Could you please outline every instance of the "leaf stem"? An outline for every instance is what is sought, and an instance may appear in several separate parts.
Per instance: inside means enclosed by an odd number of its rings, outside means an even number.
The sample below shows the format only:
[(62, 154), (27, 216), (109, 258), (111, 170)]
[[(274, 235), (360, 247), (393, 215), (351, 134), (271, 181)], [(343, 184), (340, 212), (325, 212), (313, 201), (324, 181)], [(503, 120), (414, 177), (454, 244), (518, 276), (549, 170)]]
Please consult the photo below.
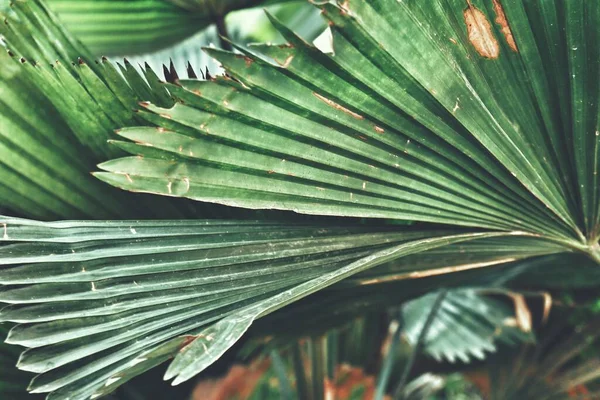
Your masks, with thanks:
[(274, 349), (270, 354), (275, 373), (278, 379), (280, 384), (281, 398), (283, 400), (290, 400), (293, 398), (291, 385), (288, 378), (285, 364), (278, 352)]
[(438, 295), (432, 307), (420, 333), (416, 343), (410, 355), (410, 357), (406, 365), (399, 383), (394, 392), (394, 399), (399, 400), (404, 397), (403, 391), (417, 356), (420, 352), (425, 343), (426, 338), (429, 330), (441, 305), (443, 300), (446, 297), (448, 290), (443, 288)]
[(295, 343), (292, 348), (292, 362), (294, 370), (296, 381), (296, 387), (299, 399), (303, 399), (312, 400), (312, 391), (308, 391), (308, 384), (305, 371), (301, 348), (299, 343)]
[(224, 50), (231, 51), (233, 50), (230, 42), (226, 39), (230, 39), (228, 32), (225, 20), (225, 15), (215, 17), (215, 22), (220, 41), (220, 45)]
[(313, 396), (314, 400), (325, 400), (325, 394), (324, 390), (326, 366), (327, 365), (325, 357), (325, 341), (324, 337), (314, 337), (309, 342), (309, 347), (311, 358), (311, 374), (313, 390)]
[(384, 359), (383, 365), (379, 374), (377, 385), (376, 387), (375, 400), (384, 400), (385, 393), (397, 355), (397, 348), (400, 341), (402, 329), (402, 315), (400, 311), (398, 317), (388, 349)]
[(591, 258), (595, 260), (599, 265), (600, 263), (600, 244), (596, 241), (592, 243), (591, 243), (588, 248), (588, 252)]

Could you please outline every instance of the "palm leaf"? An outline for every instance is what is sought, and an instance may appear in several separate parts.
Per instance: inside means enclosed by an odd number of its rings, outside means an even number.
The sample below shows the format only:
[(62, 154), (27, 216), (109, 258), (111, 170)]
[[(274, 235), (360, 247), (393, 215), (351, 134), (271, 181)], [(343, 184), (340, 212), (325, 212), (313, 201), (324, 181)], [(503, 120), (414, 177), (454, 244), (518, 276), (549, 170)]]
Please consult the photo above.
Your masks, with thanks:
[[(135, 156), (102, 164), (98, 177), (121, 188), (254, 208), (275, 208), (317, 214), (403, 219), (510, 230), (522, 230), (571, 242), (576, 247), (594, 246), (594, 235), (580, 211), (581, 193), (574, 183), (572, 153), (561, 148), (573, 148), (545, 96), (554, 98), (546, 75), (539, 73), (539, 53), (544, 50), (521, 21), (527, 17), (525, 8), (513, 7), (507, 17), (516, 20), (510, 41), (503, 36), (502, 26), (489, 27), (498, 47), (490, 57), (469, 40), (465, 18), (485, 18), (492, 22), (501, 9), (487, 1), (465, 6), (460, 2), (438, 2), (425, 10), (415, 2), (381, 2), (352, 4), (328, 2), (321, 6), (332, 25), (334, 54), (323, 54), (276, 21), (272, 21), (291, 45), (240, 47), (245, 56), (207, 48), (234, 79), (220, 78), (210, 82), (182, 80), (168, 89), (180, 102), (169, 109), (146, 103), (144, 117), (164, 129), (125, 129), (118, 133), (138, 145), (120, 145)], [(510, 70), (530, 83), (520, 85), (506, 73)], [(594, 130), (585, 133), (595, 139)], [(521, 45), (523, 52), (511, 49)]]
[[(20, 350), (15, 347), (7, 345), (3, 343), (0, 347), (0, 395), (3, 398), (15, 399), (36, 398), (28, 394), (26, 389), (28, 382), (31, 378), (30, 374), (18, 370), (14, 366), (17, 362), (19, 356)], [(0, 338), (4, 341), (9, 330), (9, 326), (3, 325), (0, 325)]]
[(188, 71), (191, 76), (202, 77), (207, 69), (212, 74), (219, 74), (219, 64), (205, 53), (202, 48), (219, 43), (218, 35), (216, 30), (210, 27), (176, 45), (160, 51), (134, 56), (126, 56), (131, 65), (138, 66), (138, 71), (144, 73), (148, 66), (154, 71), (163, 71), (168, 70), (170, 78), (171, 69), (177, 73), (179, 71)]
[[(208, 81), (180, 80), (164, 87), (149, 69), (146, 83), (131, 65), (122, 68), (125, 81), (108, 62), (57, 65), (51, 70), (27, 64), (7, 66), (9, 73), (30, 69), (26, 76), (95, 159), (132, 154), (103, 163), (98, 178), (124, 189), (257, 209), (280, 209), (308, 214), (376, 218), (444, 224), (441, 229), (303, 225), (265, 222), (69, 222), (50, 224), (5, 218), (3, 236), (0, 301), (13, 303), (1, 313), (4, 320), (22, 323), (13, 330), (8, 341), (29, 346), (19, 366), (42, 374), (33, 382), (34, 391), (51, 392), (49, 398), (86, 398), (104, 395), (132, 377), (175, 356), (166, 375), (179, 384), (200, 372), (230, 348), (257, 320), (325, 288), (332, 305), (336, 298), (398, 287), (412, 279), (466, 271), (560, 253), (575, 252), (598, 259), (596, 180), (588, 184), (595, 146), (586, 146), (582, 162), (582, 140), (597, 140), (595, 132), (581, 125), (582, 114), (594, 126), (595, 105), (586, 96), (579, 71), (594, 75), (596, 64), (567, 59), (566, 63), (579, 79), (575, 83), (565, 71), (562, 51), (575, 40), (577, 29), (598, 29), (592, 24), (578, 24), (561, 12), (563, 3), (546, 6), (540, 19), (537, 8), (516, 0), (503, 9), (498, 0), (473, 1), (437, 0), (426, 7), (415, 1), (380, 0), (371, 2), (324, 2), (319, 4), (331, 24), (334, 53), (324, 54), (273, 19), (288, 45), (239, 47), (242, 55), (211, 49), (207, 51), (222, 63), (228, 75)], [(9, 46), (36, 60), (73, 59), (80, 47), (36, 1), (18, 4), (19, 18), (2, 28)], [(104, 145), (116, 123), (121, 137), (110, 150)], [(145, 110), (134, 115), (127, 109), (141, 99)], [(596, 11), (597, 5), (586, 5), (581, 13), (574, 6), (568, 15)], [(311, 308), (310, 301), (291, 308), (300, 315)], [(472, 260), (460, 263), (465, 250), (472, 250)]]
[[(372, 227), (302, 225), (276, 222), (229, 221), (81, 222), (43, 223), (6, 217), (2, 222), (5, 246), (0, 249), (0, 281), (4, 286), (0, 292), (0, 301), (10, 303), (2, 312), (2, 320), (21, 323), (11, 331), (8, 342), (31, 347), (20, 359), (19, 368), (43, 374), (33, 382), (34, 392), (52, 392), (51, 398), (63, 398), (69, 394), (86, 398), (95, 391), (109, 392), (136, 374), (177, 355), (167, 374), (178, 382), (188, 379), (213, 362), (243, 334), (253, 321), (299, 299), (373, 266), (409, 255), (467, 240), (505, 239), (504, 248), (514, 246), (515, 254), (519, 253), (521, 236), (502, 233), (472, 233)], [(539, 252), (557, 250), (539, 239)]]
[(207, 27), (212, 21), (212, 16), (206, 12), (191, 13), (165, 0), (93, 1), (49, 0), (48, 5), (49, 9), (56, 13), (75, 37), (82, 41), (95, 56), (107, 55), (142, 54), (146, 52), (162, 49), (177, 43), (189, 37)]
[[(497, 300), (481, 296), (476, 289), (456, 289), (448, 292), (437, 312), (434, 320), (425, 338), (424, 351), (438, 360), (446, 359), (453, 362), (459, 359), (464, 362), (469, 362), (472, 356), (479, 359), (485, 359), (485, 352), (496, 352), (495, 340), (500, 343), (515, 344), (532, 339), (529, 332), (524, 332), (517, 327), (508, 324), (509, 318), (514, 319), (514, 311), (509, 309), (506, 305)], [(423, 310), (430, 309), (438, 294), (432, 293), (407, 303), (403, 308), (403, 327), (408, 340), (411, 344), (415, 344), (427, 317)]]
[[(245, 0), (198, 1), (174, 0), (131, 0), (121, 1), (105, 0), (101, 1), (91, 0), (47, 0), (47, 9), (56, 14), (74, 36), (85, 44), (95, 56), (102, 56), (142, 54), (167, 48), (203, 30), (230, 12), (250, 7), (254, 7), (285, 1)], [(9, 1), (1, 0), (0, 11), (8, 6)]]
[(115, 65), (104, 58), (96, 64), (88, 55), (87, 49), (79, 44), (68, 31), (58, 24), (55, 16), (46, 10), (42, 2), (16, 2), (13, 7), (14, 15), (0, 27), (0, 32), (10, 51), (0, 53), (0, 90), (3, 96), (0, 118), (1, 123), (0, 134), (0, 166), (3, 178), (0, 184), (0, 203), (23, 215), (44, 219), (71, 218), (116, 218), (126, 216), (182, 217), (196, 215), (195, 207), (186, 204), (154, 199), (132, 198), (116, 191), (111, 191), (88, 175), (94, 164), (110, 156), (122, 154), (106, 142), (113, 136), (112, 130), (125, 124), (136, 125), (143, 121), (133, 112), (139, 100), (150, 98), (165, 105), (173, 104), (169, 95), (160, 85), (158, 78), (151, 69), (145, 68), (143, 79), (131, 64)]

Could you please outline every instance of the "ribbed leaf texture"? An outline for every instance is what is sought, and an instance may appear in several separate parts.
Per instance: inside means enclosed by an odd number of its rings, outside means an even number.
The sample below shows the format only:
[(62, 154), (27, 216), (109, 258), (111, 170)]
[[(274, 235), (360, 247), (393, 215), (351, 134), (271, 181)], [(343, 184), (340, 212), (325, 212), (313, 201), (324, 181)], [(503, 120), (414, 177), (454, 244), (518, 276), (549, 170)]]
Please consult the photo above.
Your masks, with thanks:
[[(34, 392), (50, 392), (49, 399), (87, 399), (105, 395), (133, 376), (174, 357), (165, 376), (177, 383), (190, 379), (217, 359), (260, 319), (283, 320), (276, 311), (303, 298), (289, 310), (310, 328), (327, 319), (306, 296), (330, 288), (320, 295), (335, 307), (341, 298), (383, 298), (409, 282), (413, 293), (449, 284), (463, 273), (551, 259), (563, 267), (563, 253), (576, 253), (596, 264), (600, 259), (598, 179), (598, 47), (600, 3), (581, 0), (535, 3), (525, 0), (352, 1), (316, 2), (330, 23), (332, 52), (322, 52), (273, 19), (288, 45), (239, 47), (240, 54), (208, 48), (228, 74), (205, 81), (180, 78), (170, 70), (166, 86), (147, 68), (144, 80), (130, 64), (120, 68), (125, 80), (106, 59), (95, 63), (38, 0), (16, 4), (17, 17), (1, 27), (14, 61), (0, 68), (9, 78), (22, 76), (19, 88), (35, 87), (34, 99), (59, 116), (85, 154), (104, 162), (97, 178), (127, 190), (256, 209), (296, 211), (304, 214), (386, 219), (439, 224), (414, 227), (399, 225), (306, 225), (289, 222), (196, 221), (43, 223), (7, 218), (1, 220), (0, 301), (12, 304), (1, 312), (3, 320), (18, 323), (7, 340), (28, 347), (18, 366), (40, 374), (31, 385)], [(21, 194), (28, 203), (62, 199), (63, 192), (37, 178), (44, 200)], [(123, 140), (105, 144), (115, 126)], [(109, 196), (96, 200), (99, 208), (118, 200)], [(3, 194), (8, 197), (20, 179), (13, 179)], [(363, 308), (338, 310), (350, 316)], [(20, 165), (34, 165), (30, 154)], [(85, 58), (71, 66), (80, 51)], [(29, 180), (38, 170), (23, 172)], [(131, 215), (117, 203), (113, 209)], [(96, 216), (93, 208), (82, 214)], [(134, 114), (140, 100), (143, 110)]]
[[(58, 19), (41, 2), (21, 1), (13, 5), (14, 15), (0, 25), (0, 33), (9, 50), (0, 54), (0, 90), (2, 94), (0, 112), (0, 170), (2, 174), (0, 185), (0, 204), (22, 215), (43, 219), (72, 218), (166, 217), (177, 218), (198, 216), (198, 208), (184, 202), (173, 202), (147, 196), (135, 198), (108, 189), (88, 174), (97, 162), (122, 153), (106, 142), (115, 136), (112, 130), (127, 125), (136, 125), (145, 122), (136, 116), (135, 110), (139, 101), (151, 99), (166, 106), (174, 104), (168, 93), (162, 86), (157, 75), (146, 66), (142, 77), (133, 65), (125, 60), (124, 66), (112, 63), (105, 58), (94, 62), (86, 48), (58, 23)], [(215, 211), (209, 207), (202, 212), (210, 213)]]
[[(27, 220), (4, 218), (1, 222), (4, 246), (0, 248), (0, 284), (5, 285), (0, 292), (0, 301), (12, 304), (1, 311), (1, 320), (21, 323), (10, 332), (8, 342), (31, 348), (20, 357), (19, 368), (41, 374), (32, 383), (33, 392), (51, 392), (49, 399), (88, 398), (93, 393), (104, 394), (141, 372), (163, 362), (177, 354), (167, 373), (166, 378), (175, 377), (175, 383), (187, 380), (208, 366), (239, 339), (253, 321), (308, 295), (376, 265), (443, 246), (450, 253), (460, 253), (465, 249), (454, 244), (471, 240), (473, 245), (488, 246), (489, 253), (497, 245), (516, 258), (526, 257), (535, 250), (539, 255), (561, 251), (559, 246), (534, 238), (500, 232), (470, 233), (361, 226), (319, 226), (272, 222), (232, 221), (79, 222), (41, 223)], [(446, 270), (426, 269), (419, 271), (405, 266), (396, 268), (396, 280), (404, 281), (424, 276), (446, 274)], [(371, 285), (360, 281), (359, 286), (377, 286), (371, 275)], [(353, 294), (346, 285), (342, 293)], [(363, 311), (357, 307), (350, 315)], [(298, 323), (307, 320), (298, 316)]]
[[(582, 158), (594, 160), (597, 137), (594, 128), (575, 133), (579, 120), (570, 112), (561, 112), (554, 84), (573, 75), (550, 67), (554, 62), (542, 63), (542, 55), (548, 54), (546, 38), (535, 36), (531, 29), (556, 30), (554, 40), (564, 43), (568, 36), (558, 29), (568, 23), (535, 19), (532, 27), (528, 21), (536, 9), (517, 0), (503, 6), (497, 1), (471, 2), (467, 8), (461, 1), (437, 1), (427, 8), (414, 1), (397, 2), (384, 0), (372, 2), (326, 2), (320, 6), (331, 23), (334, 54), (324, 54), (273, 20), (289, 44), (282, 46), (252, 46), (241, 55), (213, 49), (206, 50), (221, 62), (231, 78), (220, 77), (210, 82), (180, 80), (168, 89), (179, 101), (171, 109), (143, 103), (148, 112), (141, 115), (161, 127), (123, 129), (118, 134), (137, 143), (119, 145), (135, 156), (103, 163), (98, 177), (121, 188), (253, 208), (274, 208), (316, 214), (404, 219), (507, 230), (520, 230), (562, 240), (595, 254), (597, 247), (597, 219), (596, 181), (583, 182), (583, 163)], [(574, 150), (581, 135), (591, 142), (581, 151)], [(488, 30), (474, 33), (473, 17)], [(595, 102), (583, 102), (591, 120)], [(480, 35), (493, 49), (481, 50)], [(592, 96), (598, 95), (596, 85), (586, 85)], [(597, 4), (581, 2), (593, 12)], [(510, 29), (498, 15), (511, 19)], [(582, 103), (574, 93), (571, 104)]]
[[(30, 398), (33, 399), (41, 397), (29, 394), (26, 390), (28, 383), (31, 378), (31, 374), (20, 371), (14, 368), (19, 356), (20, 350), (19, 348), (3, 343), (0, 346), (0, 397), (2, 398), (18, 400)], [(9, 330), (9, 325), (4, 324), (0, 326), (0, 339), (4, 341)]]
[[(459, 289), (447, 292), (424, 339), (425, 346), (424, 351), (440, 361), (445, 359), (451, 362), (457, 361), (468, 362), (473, 358), (484, 359), (486, 352), (496, 352), (496, 342), (507, 344), (515, 344), (531, 340), (530, 331), (524, 331), (527, 327), (519, 327), (512, 324), (515, 320), (515, 312), (502, 302), (480, 295), (476, 289)], [(428, 315), (424, 310), (431, 309), (438, 293), (431, 293), (409, 302), (403, 306), (403, 330), (410, 343), (415, 344), (424, 326)]]
[(128, 0), (124, 1), (68, 0), (50, 0), (47, 5), (54, 12), (73, 34), (83, 42), (95, 56), (128, 55), (139, 54), (162, 49), (175, 44), (206, 28), (212, 21), (211, 11), (207, 9), (201, 9), (194, 13), (173, 4), (167, 0)]
[[(203, 30), (230, 12), (250, 7), (257, 7), (291, 0), (127, 0), (47, 0), (48, 9), (56, 14), (69, 30), (90, 49), (91, 53), (96, 56), (106, 56), (143, 54), (167, 48), (180, 42)], [(0, 0), (0, 12), (9, 9), (10, 0)]]

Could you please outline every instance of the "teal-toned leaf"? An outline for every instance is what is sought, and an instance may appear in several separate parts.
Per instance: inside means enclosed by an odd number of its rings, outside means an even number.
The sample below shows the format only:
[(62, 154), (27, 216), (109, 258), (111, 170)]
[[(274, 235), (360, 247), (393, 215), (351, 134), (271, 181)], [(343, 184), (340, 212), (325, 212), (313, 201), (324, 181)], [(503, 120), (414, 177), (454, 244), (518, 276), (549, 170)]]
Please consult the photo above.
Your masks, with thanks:
[[(516, 344), (533, 339), (529, 331), (525, 332), (508, 322), (515, 320), (514, 311), (505, 304), (495, 299), (483, 296), (475, 289), (449, 290), (440, 306), (425, 338), (423, 350), (430, 355), (438, 360), (446, 359), (452, 362), (459, 360), (463, 362), (469, 362), (472, 357), (484, 360), (486, 352), (495, 352), (497, 348), (495, 343)], [(411, 344), (415, 344), (427, 317), (422, 311), (430, 308), (436, 297), (436, 293), (432, 293), (407, 303), (403, 307), (403, 325), (404, 333)]]
[[(233, 221), (137, 221), (44, 223), (4, 217), (1, 223), (5, 245), (0, 248), (0, 262), (4, 267), (0, 272), (0, 301), (10, 304), (0, 312), (0, 320), (20, 323), (10, 333), (8, 342), (30, 347), (20, 358), (19, 368), (40, 373), (31, 386), (33, 392), (52, 392), (51, 398), (63, 398), (69, 393), (104, 393), (102, 387), (113, 388), (121, 378), (124, 382), (134, 375), (126, 371), (141, 359), (139, 372), (160, 362), (167, 356), (146, 360), (142, 355), (172, 340), (186, 347), (169, 371), (177, 383), (188, 379), (209, 365), (235, 343), (253, 321), (360, 272), (402, 257), (461, 242), (506, 238), (506, 250), (511, 246), (518, 255), (522, 236), (518, 233), (415, 230), (397, 227), (307, 225), (287, 222)], [(540, 239), (537, 252), (557, 250)]]
[[(31, 379), (31, 375), (17, 369), (16, 365), (19, 355), (19, 348), (2, 343), (0, 346), (0, 396), (3, 398), (19, 400), (29, 398), (34, 399), (38, 396), (33, 396), (27, 392), (28, 381)], [(11, 325), (2, 324), (0, 327), (0, 340), (4, 341)]]

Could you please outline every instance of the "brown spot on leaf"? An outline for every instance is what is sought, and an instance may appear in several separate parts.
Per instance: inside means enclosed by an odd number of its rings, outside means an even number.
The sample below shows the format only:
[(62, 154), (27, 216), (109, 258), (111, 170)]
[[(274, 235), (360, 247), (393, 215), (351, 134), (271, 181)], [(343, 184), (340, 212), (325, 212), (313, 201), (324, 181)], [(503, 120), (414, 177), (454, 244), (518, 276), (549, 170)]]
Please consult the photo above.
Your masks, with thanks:
[(515, 310), (515, 316), (517, 327), (524, 332), (530, 332), (532, 328), (532, 320), (531, 313), (523, 295), (514, 293), (511, 296), (514, 302)]
[(287, 57), (283, 64), (280, 65), (284, 68), (288, 68), (294, 57), (295, 56), (291, 55)]
[(374, 128), (377, 133), (383, 134), (385, 131), (384, 129), (380, 127), (375, 125)]
[(511, 30), (508, 24), (508, 22), (502, 6), (499, 0), (493, 0), (493, 5), (496, 16), (495, 22), (501, 27), (501, 31), (503, 34), (509, 46), (514, 52), (519, 52)]
[(349, 3), (349, 2), (350, 1), (346, 0), (341, 3), (338, 3), (338, 5), (340, 9), (340, 13), (343, 15), (345, 15), (350, 14)]
[(284, 61), (282, 61), (276, 58), (274, 59), (276, 63), (284, 68), (288, 68), (294, 57), (293, 53), (292, 55), (287, 56)]
[(187, 335), (183, 337), (183, 340), (180, 346), (179, 352), (183, 351), (186, 347), (197, 339), (197, 336), (189, 335)]
[(499, 55), (500, 47), (493, 33), (491, 25), (484, 13), (472, 5), (470, 0), (467, 0), (468, 6), (464, 11), (464, 17), (467, 27), (467, 31), (469, 40), (479, 54), (483, 57), (491, 59), (496, 59)]
[(350, 115), (355, 118), (361, 120), (365, 118), (361, 115), (356, 113), (329, 99), (319, 94), (320, 93), (313, 92), (313, 96), (314, 95), (320, 100), (332, 107)]
[(548, 319), (552, 305), (552, 297), (549, 293), (545, 292), (546, 293), (542, 293), (543, 301), (544, 301), (543, 308), (543, 312), (542, 323), (546, 323)]

